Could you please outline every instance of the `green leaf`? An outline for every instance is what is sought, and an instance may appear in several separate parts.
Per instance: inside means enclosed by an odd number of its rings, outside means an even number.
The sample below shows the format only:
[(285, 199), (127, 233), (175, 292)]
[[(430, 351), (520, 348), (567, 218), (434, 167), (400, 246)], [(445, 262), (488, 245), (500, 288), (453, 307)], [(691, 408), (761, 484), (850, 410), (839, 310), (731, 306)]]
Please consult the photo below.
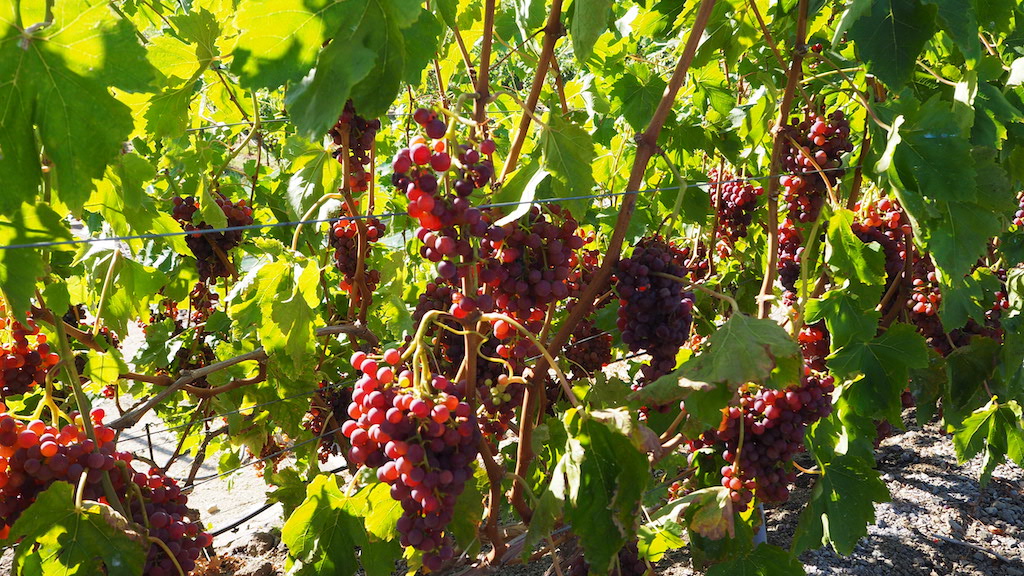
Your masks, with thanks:
[(853, 232), (851, 226), (855, 219), (853, 211), (843, 209), (835, 212), (828, 222), (826, 242), (826, 261), (831, 269), (840, 277), (858, 281), (863, 284), (871, 285), (884, 284), (886, 278), (885, 263), (885, 256), (877, 242), (865, 244)]
[(931, 4), (937, 6), (937, 15), (936, 19), (940, 28), (944, 31), (954, 40), (964, 57), (969, 60), (978, 60), (981, 56), (981, 46), (978, 36), (978, 21), (973, 2), (969, 0), (922, 0), (926, 4)]
[(13, 574), (20, 575), (51, 574), (89, 576), (96, 574), (106, 574), (110, 576), (141, 576), (149, 545), (142, 536), (130, 529), (127, 521), (107, 506), (92, 502), (85, 503), (82, 509), (76, 509), (74, 489), (68, 482), (55, 482), (38, 496), (35, 502), (22, 513), (11, 529), (9, 541), (19, 541), (14, 557)]
[(574, 53), (578, 62), (582, 64), (586, 62), (593, 53), (594, 46), (600, 36), (608, 27), (608, 21), (612, 4), (612, 0), (575, 0), (572, 21), (570, 27), (570, 34)]
[[(710, 337), (706, 350), (685, 363), (681, 368), (634, 393), (631, 398), (644, 403), (663, 405), (686, 397), (687, 410), (708, 425), (717, 426), (720, 419), (717, 411), (739, 385), (749, 382), (765, 383), (770, 379), (780, 385), (790, 385), (799, 379), (798, 362), (786, 362), (799, 356), (799, 346), (777, 323), (769, 319), (757, 319), (740, 314), (735, 314)], [(699, 397), (713, 400), (705, 409), (698, 409)], [(772, 372), (781, 366), (787, 373), (773, 377)]]
[(596, 153), (592, 138), (582, 127), (562, 118), (558, 113), (550, 112), (546, 120), (547, 128), (542, 131), (539, 145), (542, 151), (543, 167), (565, 186), (568, 195), (575, 196), (590, 195), (596, 184), (593, 175), (592, 165), (596, 157)]
[(665, 81), (647, 69), (640, 69), (636, 72), (646, 77), (642, 78), (630, 72), (617, 77), (611, 87), (610, 96), (615, 106), (614, 112), (625, 118), (635, 132), (640, 132), (645, 129), (647, 123), (651, 118), (662, 96), (667, 85)]
[(708, 569), (707, 576), (801, 576), (805, 574), (802, 563), (783, 549), (763, 542), (751, 551), (740, 555), (725, 562), (715, 564)]
[[(0, 289), (6, 297), (11, 308), (11, 312), (19, 317), (29, 310), (34, 293), (36, 279), (44, 274), (44, 263), (41, 252), (34, 248), (10, 248), (15, 245), (42, 242), (71, 240), (71, 234), (62, 218), (46, 204), (41, 203), (37, 206), (23, 204), (11, 211), (0, 211), (0, 245), (7, 249), (0, 250)], [(68, 248), (59, 246), (53, 248), (60, 250)], [(0, 139), (4, 131), (0, 130)]]
[(936, 8), (922, 4), (919, 0), (880, 0), (871, 4), (870, 12), (860, 16), (849, 29), (849, 38), (854, 41), (862, 60), (868, 64), (868, 70), (893, 89), (898, 89), (909, 80), (916, 65), (916, 60), (927, 42), (934, 35)]
[(811, 324), (824, 319), (830, 335), (832, 351), (836, 351), (854, 343), (867, 342), (875, 336), (881, 315), (875, 308), (881, 290), (875, 290), (878, 297), (865, 297), (850, 289), (849, 282), (837, 289), (828, 291), (820, 299), (810, 300), (806, 307), (806, 321)]
[(342, 4), (341, 24), (330, 43), (321, 52), (314, 72), (289, 91), (286, 101), (299, 134), (310, 139), (319, 139), (335, 123), (346, 101), (351, 98), (357, 111), (366, 118), (373, 118), (386, 113), (399, 89), (406, 65), (406, 47), (401, 28), (409, 26), (395, 0), (351, 0)]
[(336, 574), (341, 576), (354, 575), (359, 568), (356, 557), (356, 546), (366, 546), (368, 541), (361, 519), (346, 508), (346, 500), (338, 488), (335, 475), (318, 475), (308, 486), (305, 500), (286, 521), (282, 529), (282, 541), (288, 546), (289, 564), (293, 564), (293, 573), (299, 575)]
[(578, 449), (567, 450), (566, 477), (567, 520), (573, 523), (574, 531), (579, 537), (592, 571), (602, 575), (608, 573), (619, 549), (636, 534), (635, 521), (643, 494), (650, 476), (646, 455), (638, 450), (629, 439), (588, 415), (571, 410), (566, 413), (565, 421), (570, 443), (578, 445)]
[(1005, 461), (1007, 454), (1020, 467), (1024, 462), (1024, 432), (1021, 407), (1015, 400), (1002, 404), (998, 403), (996, 398), (992, 398), (987, 405), (973, 412), (954, 433), (953, 441), (959, 463), (963, 464), (984, 450), (985, 456), (980, 476), (980, 482), (983, 487), (987, 484), (995, 467)]
[(480, 543), (478, 531), (484, 516), (485, 488), (488, 484), (485, 470), (478, 468), (475, 475), (466, 482), (463, 492), (458, 496), (455, 507), (453, 520), (449, 526), (457, 544), (471, 556), (478, 554), (480, 547)]
[(847, 455), (839, 455), (821, 467), (822, 474), (812, 490), (811, 497), (800, 517), (793, 543), (793, 552), (797, 554), (808, 549), (815, 549), (823, 545), (831, 545), (839, 554), (850, 555), (858, 541), (867, 534), (867, 525), (874, 522), (874, 502), (889, 502), (889, 492), (879, 473), (863, 460)]
[(900, 424), (901, 393), (906, 388), (911, 368), (925, 368), (928, 364), (928, 349), (924, 338), (916, 332), (915, 327), (907, 324), (894, 324), (882, 335), (868, 342), (854, 342), (834, 353), (828, 365), (836, 375), (850, 379), (862, 373), (864, 378), (852, 384), (849, 390), (850, 403), (858, 414), (869, 417), (887, 418), (895, 424)]
[[(238, 41), (233, 54), (232, 71), (239, 76), (241, 86), (246, 89), (259, 88), (274, 89), (302, 78), (314, 67), (322, 45), (359, 6), (365, 6), (366, 0), (256, 0), (242, 3), (235, 17), (235, 25), (239, 31)], [(345, 103), (341, 98), (339, 109)]]
[(444, 34), (444, 27), (433, 14), (425, 10), (421, 10), (419, 17), (405, 32), (405, 45), (411, 48), (406, 54), (405, 68), (402, 77), (402, 81), (413, 86), (419, 86), (423, 70), (435, 57)]
[(969, 344), (956, 349), (946, 357), (947, 385), (943, 395), (943, 417), (948, 424), (957, 425), (976, 407), (982, 405), (989, 396), (982, 391), (984, 383), (993, 377), (999, 362), (1000, 344), (993, 339), (980, 337), (974, 337)]
[(147, 62), (130, 23), (116, 16), (107, 3), (97, 0), (69, 0), (55, 5), (53, 25), (22, 36), (20, 23), (11, 19), (0, 23), (0, 126), (0, 172), (5, 176), (5, 191), (0, 196), (0, 213), (10, 213), (22, 202), (34, 198), (43, 179), (40, 155), (43, 149), (51, 163), (49, 175), (58, 198), (77, 215), (94, 187), (93, 180), (102, 178), (105, 166), (117, 157), (132, 130), (133, 123), (130, 109), (110, 95), (107, 87), (114, 86), (127, 91), (143, 90), (151, 80), (153, 69)]

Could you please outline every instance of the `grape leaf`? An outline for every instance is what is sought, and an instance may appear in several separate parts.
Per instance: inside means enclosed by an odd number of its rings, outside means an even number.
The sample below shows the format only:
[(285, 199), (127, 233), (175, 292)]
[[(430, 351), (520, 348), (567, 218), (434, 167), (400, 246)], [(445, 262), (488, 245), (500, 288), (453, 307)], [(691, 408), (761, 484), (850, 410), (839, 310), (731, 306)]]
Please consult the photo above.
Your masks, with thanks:
[(810, 300), (807, 305), (805, 318), (808, 323), (814, 323), (824, 319), (831, 338), (830, 346), (833, 352), (856, 342), (865, 342), (871, 340), (875, 335), (881, 315), (875, 308), (875, 303), (879, 300), (881, 289), (870, 290), (874, 295), (863, 295), (849, 288), (851, 283), (847, 282), (837, 289), (828, 291), (818, 299)]
[(961, 279), (949, 278), (944, 275), (940, 278), (942, 293), (942, 299), (939, 312), (943, 325), (947, 331), (963, 327), (971, 317), (982, 325), (985, 321), (985, 313), (989, 307), (985, 297), (987, 292), (990, 296), (999, 289), (1000, 284), (998, 280), (989, 270), (980, 269)]
[(953, 439), (958, 461), (963, 464), (984, 450), (985, 455), (980, 477), (980, 483), (983, 487), (988, 483), (996, 466), (1004, 462), (1007, 456), (1019, 466), (1024, 465), (1024, 420), (1021, 407), (1017, 402), (1012, 400), (1004, 404), (998, 403), (996, 398), (992, 398), (987, 405), (973, 412), (954, 433)]
[(477, 468), (476, 473), (467, 480), (463, 491), (458, 497), (455, 507), (453, 519), (449, 527), (455, 539), (456, 544), (470, 556), (475, 556), (480, 550), (480, 541), (478, 531), (484, 516), (485, 493), (489, 484), (486, 477), (486, 471), (482, 468)]
[(710, 337), (707, 348), (703, 353), (692, 358), (675, 371), (631, 394), (631, 399), (650, 405), (663, 405), (685, 398), (688, 412), (702, 422), (710, 426), (718, 426), (720, 419), (719, 409), (728, 401), (736, 387), (747, 382), (770, 384), (774, 387), (791, 385), (799, 379), (799, 346), (777, 323), (769, 319), (757, 319), (741, 314), (734, 314)]
[(974, 3), (970, 0), (921, 0), (926, 4), (931, 4), (937, 6), (937, 15), (936, 20), (940, 28), (948, 34), (956, 44), (965, 58), (969, 60), (978, 60), (981, 56), (981, 44), (978, 37), (978, 22)]
[(53, 25), (21, 35), (22, 24), (13, 17), (0, 21), (0, 126), (0, 171), (5, 177), (4, 193), (0, 195), (0, 212), (9, 213), (35, 196), (42, 181), (41, 147), (51, 163), (49, 176), (58, 197), (74, 214), (78, 214), (94, 186), (93, 180), (103, 177), (104, 168), (120, 154), (133, 126), (131, 110), (108, 93), (108, 86), (115, 86), (127, 91), (143, 90), (153, 78), (153, 69), (145, 60), (133, 28), (129, 22), (116, 16), (107, 3), (97, 0), (69, 0), (55, 5)]
[[(29, 310), (31, 300), (34, 295), (34, 280), (44, 274), (44, 264), (41, 253), (37, 249), (15, 248), (8, 248), (13, 245), (29, 243), (71, 240), (71, 234), (65, 223), (47, 204), (41, 203), (37, 206), (22, 204), (18, 208), (5, 212), (0, 210), (0, 246), (9, 247), (0, 251), (0, 289), (6, 297), (15, 315), (20, 316)], [(54, 246), (55, 250), (68, 250), (67, 246)], [(3, 130), (0, 130), (1, 139)]]
[(805, 574), (802, 563), (783, 549), (763, 542), (749, 552), (743, 553), (728, 561), (715, 564), (708, 569), (707, 576), (801, 576)]
[(360, 5), (365, 5), (365, 1), (325, 0), (256, 0), (242, 3), (235, 17), (235, 25), (240, 33), (233, 54), (232, 71), (239, 76), (242, 88), (276, 88), (304, 77), (315, 64), (322, 45), (352, 13)]
[(873, 502), (889, 502), (889, 492), (879, 473), (863, 460), (849, 455), (838, 455), (822, 465), (821, 474), (812, 490), (810, 500), (801, 514), (794, 538), (793, 554), (830, 544), (839, 554), (850, 555), (860, 538), (867, 535), (867, 525), (875, 521)]
[(848, 36), (855, 42), (859, 55), (868, 65), (868, 70), (893, 89), (899, 88), (911, 78), (918, 57), (927, 42), (934, 35), (936, 9), (932, 6), (926, 6), (918, 0), (881, 0), (871, 4), (870, 12), (864, 13), (850, 26)]
[(593, 175), (592, 167), (596, 154), (592, 138), (582, 127), (562, 118), (560, 114), (552, 112), (546, 117), (547, 127), (542, 130), (539, 145), (542, 151), (543, 167), (564, 185), (569, 195), (574, 196), (590, 195), (596, 184)]
[(11, 529), (8, 542), (20, 541), (16, 549), (12, 573), (19, 576), (38, 576), (55, 574), (87, 576), (97, 574), (106, 574), (110, 576), (137, 576), (142, 573), (149, 544), (141, 535), (130, 530), (128, 523), (105, 505), (86, 501), (81, 509), (76, 508), (74, 488), (68, 482), (54, 482), (21, 514)]
[(574, 53), (578, 62), (582, 64), (586, 62), (593, 53), (594, 46), (600, 36), (607, 28), (612, 4), (612, 0), (575, 0), (573, 15), (570, 27), (570, 34)]
[(621, 115), (637, 133), (644, 130), (659, 102), (667, 85), (661, 78), (645, 69), (640, 69), (636, 72), (647, 77), (642, 78), (631, 72), (627, 72), (618, 77), (612, 85), (609, 96), (615, 105), (615, 113)]
[(855, 219), (853, 211), (843, 209), (835, 212), (828, 222), (826, 242), (826, 261), (831, 269), (840, 277), (858, 281), (867, 285), (884, 284), (886, 276), (885, 265), (885, 256), (877, 242), (866, 244), (853, 233), (851, 226)]
[(359, 567), (356, 556), (356, 547), (367, 545), (367, 536), (361, 519), (347, 508), (346, 499), (337, 486), (335, 475), (320, 474), (308, 486), (305, 500), (286, 521), (282, 529), (282, 540), (288, 547), (288, 565), (292, 574), (303, 575), (336, 574), (343, 576), (355, 574)]
[(405, 44), (412, 48), (406, 55), (405, 68), (403, 72), (402, 81), (413, 86), (420, 85), (423, 70), (437, 55), (444, 32), (444, 26), (431, 12), (421, 9), (418, 19), (405, 32)]
[(943, 418), (949, 424), (954, 426), (961, 422), (974, 407), (981, 405), (988, 396), (982, 389), (983, 383), (992, 378), (999, 362), (1000, 344), (991, 338), (976, 337), (971, 340), (970, 344), (956, 349), (946, 357), (947, 381), (943, 396)]
[(905, 324), (894, 324), (882, 335), (868, 342), (853, 342), (832, 355), (829, 366), (836, 375), (850, 379), (861, 373), (864, 378), (852, 384), (848, 392), (851, 404), (859, 415), (877, 418), (887, 418), (895, 424), (900, 425), (901, 394), (907, 385), (910, 368), (926, 368), (928, 363), (928, 349), (924, 338), (917, 333), (915, 327)]

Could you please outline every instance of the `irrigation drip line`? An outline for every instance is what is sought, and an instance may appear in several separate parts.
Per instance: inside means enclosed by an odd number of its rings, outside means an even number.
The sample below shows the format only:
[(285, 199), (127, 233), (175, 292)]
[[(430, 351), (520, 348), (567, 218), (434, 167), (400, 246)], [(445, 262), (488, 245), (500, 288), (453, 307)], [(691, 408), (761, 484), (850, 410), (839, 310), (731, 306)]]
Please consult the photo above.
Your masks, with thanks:
[[(29, 248), (42, 248), (103, 242), (117, 242), (131, 240), (210, 234), (282, 227), (293, 227), (301, 225), (335, 222), (341, 220), (355, 220), (377, 218), (392, 218), (400, 216), (408, 216), (408, 212), (401, 211), (384, 213), (305, 220), (213, 228), (198, 229), (186, 231), (104, 237), (16, 244), (0, 246), (0, 250), (7, 250)], [(524, 205), (562, 203), (569, 201), (610, 198), (644, 193), (680, 190), (680, 186), (669, 186), (633, 191), (613, 192), (557, 198), (523, 200), (485, 204), (476, 208), (492, 208)], [(757, 181), (795, 174), (789, 172), (781, 174), (740, 178), (718, 181), (697, 182), (686, 185), (685, 189), (722, 185), (731, 183)], [(837, 167), (800, 173), (803, 175), (836, 171), (844, 171), (850, 168)]]
[[(223, 472), (196, 478), (191, 487), (193, 489), (198, 486), (208, 483), (219, 478), (224, 477), (251, 466), (277, 458), (295, 450), (300, 447), (312, 442), (316, 442), (341, 430), (340, 426), (336, 428), (325, 432), (313, 437), (293, 444), (278, 451), (258, 459), (247, 462), (236, 467)], [(178, 479), (179, 483), (185, 480)]]

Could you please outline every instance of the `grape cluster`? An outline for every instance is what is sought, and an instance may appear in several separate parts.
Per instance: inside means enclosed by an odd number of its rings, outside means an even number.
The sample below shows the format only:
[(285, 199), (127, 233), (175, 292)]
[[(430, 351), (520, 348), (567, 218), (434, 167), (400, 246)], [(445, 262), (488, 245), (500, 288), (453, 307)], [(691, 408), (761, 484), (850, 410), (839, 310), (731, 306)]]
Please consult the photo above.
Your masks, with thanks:
[[(114, 491), (122, 502), (130, 502), (131, 519), (149, 528), (149, 534), (163, 541), (185, 573), (192, 572), (201, 549), (213, 543), (210, 535), (202, 531), (200, 524), (191, 520), (194, 516), (186, 507), (187, 499), (175, 482), (153, 468), (148, 474), (132, 471), (132, 454), (115, 451), (115, 431), (101, 424), (105, 413), (98, 408), (90, 414), (97, 441), (89, 440), (82, 418), (75, 412), (69, 416), (76, 422), (59, 429), (38, 420), (25, 423), (18, 420), (3, 407), (0, 416), (0, 536), (6, 537), (15, 521), (52, 482), (63, 481), (76, 486), (85, 474), (84, 498), (97, 501), (107, 501), (101, 482), (104, 473), (109, 474)], [(158, 545), (152, 544), (149, 550), (144, 572), (148, 576), (170, 576), (178, 573), (174, 563)], [(130, 488), (129, 481), (138, 486), (142, 494), (141, 502)]]
[[(483, 141), (478, 148), (463, 143), (452, 150), (444, 139), (448, 127), (434, 112), (420, 108), (414, 114), (414, 118), (424, 129), (427, 136), (416, 136), (410, 142), (410, 146), (399, 151), (392, 161), (392, 184), (409, 199), (408, 212), (421, 224), (416, 237), (423, 242), (420, 252), (424, 258), (437, 264), (437, 273), (448, 281), (465, 277), (473, 267), (478, 256), (473, 239), (502, 240), (502, 229), (492, 226), (483, 212), (472, 206), (470, 196), (478, 189), (487, 186), (494, 174), (494, 167), (489, 155), (494, 153), (494, 143), (489, 140)], [(450, 186), (442, 186), (442, 182), (450, 182)]]
[[(476, 396), (479, 400), (477, 416), (480, 428), (487, 438), (502, 438), (510, 428), (516, 408), (521, 405), (526, 385), (518, 378), (510, 378), (510, 373), (518, 373), (522, 367), (522, 363), (513, 358), (502, 363), (497, 361), (506, 346), (493, 335), (483, 340), (477, 353), (476, 372)], [(463, 336), (442, 328), (436, 328), (426, 334), (434, 341), (436, 352), (433, 356), (433, 367), (435, 372), (451, 380), (456, 377), (465, 357), (465, 340)], [(442, 278), (437, 278), (426, 286), (413, 313), (413, 322), (418, 323), (429, 310), (455, 310), (461, 293)], [(452, 393), (463, 398), (467, 397), (466, 380), (461, 379), (456, 382)], [(442, 319), (438, 321), (455, 330), (462, 329), (455, 321)]]
[(693, 293), (683, 291), (683, 279), (688, 273), (683, 252), (661, 238), (656, 236), (643, 238), (635, 247), (630, 257), (619, 260), (616, 271), (616, 287), (620, 300), (617, 325), (621, 333), (623, 342), (634, 352), (645, 350), (651, 357), (650, 363), (641, 368), (644, 382), (651, 382), (674, 369), (679, 348), (688, 340), (692, 321)]
[(554, 205), (542, 207), (533, 207), (526, 218), (506, 225), (504, 240), (490, 242), (491, 258), (481, 272), (481, 280), (493, 287), (496, 307), (515, 318), (528, 319), (538, 310), (544, 311), (550, 303), (569, 297), (567, 280), (578, 262), (575, 251), (584, 247), (584, 238), (577, 234), (578, 224), (567, 209)]
[(398, 522), (401, 545), (422, 550), (424, 566), (433, 572), (454, 556), (451, 535), (445, 530), (453, 516), (456, 499), (472, 476), (472, 466), (478, 453), (479, 432), (476, 418), (468, 404), (452, 393), (455, 387), (444, 376), (434, 375), (429, 384), (432, 391), (429, 395), (414, 388), (412, 372), (400, 366), (401, 356), (399, 350), (391, 349), (384, 353), (382, 366), (362, 352), (353, 354), (352, 365), (363, 374), (355, 385), (342, 432), (353, 444), (348, 454), (350, 462), (375, 468), (379, 480), (390, 484), (392, 498), (401, 503), (403, 513)]
[(827, 371), (826, 360), (830, 350), (830, 336), (823, 319), (816, 323), (803, 326), (799, 332), (798, 339), (801, 349), (804, 364), (809, 368), (817, 372), (823, 372)]
[(373, 175), (371, 170), (365, 169), (372, 164), (371, 155), (377, 131), (382, 127), (379, 119), (367, 120), (357, 114), (351, 101), (348, 100), (338, 121), (329, 132), (334, 144), (340, 147), (332, 153), (338, 161), (344, 165), (343, 148), (346, 134), (349, 154), (349, 170), (348, 179), (349, 189), (355, 194), (366, 192), (369, 188)]
[(23, 323), (16, 320), (5, 318), (0, 313), (0, 397), (23, 394), (35, 386), (45, 383), (49, 370), (60, 362), (59, 354), (51, 351), (45, 335), (40, 333), (40, 329), (30, 317)]
[(578, 323), (571, 335), (564, 354), (566, 359), (570, 362), (573, 372), (580, 372), (587, 376), (591, 376), (609, 364), (612, 359), (612, 335), (599, 329), (592, 320), (588, 318)]
[[(89, 315), (85, 304), (79, 304), (77, 305), (69, 306), (68, 311), (62, 316), (62, 320), (67, 324), (85, 331), (92, 331), (92, 323), (88, 320)], [(96, 335), (101, 336), (106, 343), (116, 348), (120, 348), (120, 341), (118, 336), (108, 326), (102, 325)]]
[[(783, 198), (789, 210), (789, 218), (805, 223), (816, 220), (824, 204), (829, 187), (834, 187), (844, 172), (837, 169), (842, 165), (841, 154), (852, 151), (849, 121), (841, 111), (835, 111), (827, 116), (809, 110), (804, 120), (798, 123), (794, 120), (791, 124), (784, 126), (778, 136), (784, 140), (783, 170), (790, 173), (780, 179), (783, 189)], [(829, 170), (824, 173), (817, 170)]]
[(804, 249), (802, 234), (795, 226), (791, 220), (787, 218), (779, 228), (778, 233), (779, 242), (777, 266), (780, 282), (787, 292), (785, 299), (788, 302), (795, 299), (796, 283), (800, 276), (802, 254)]
[[(795, 474), (789, 465), (795, 455), (804, 449), (803, 439), (807, 426), (828, 415), (832, 410), (831, 394), (834, 389), (834, 382), (831, 376), (818, 376), (806, 369), (800, 385), (783, 390), (755, 389), (749, 388), (741, 393), (739, 405), (730, 407), (724, 416), (721, 426), (711, 436), (722, 448), (727, 465), (722, 468), (722, 485), (731, 491), (731, 498), (741, 510), (745, 509), (754, 495), (766, 502), (781, 502), (787, 500), (789, 495), (787, 484), (795, 479)], [(742, 425), (742, 448), (740, 445)]]
[(191, 311), (191, 321), (193, 325), (205, 323), (214, 312), (219, 301), (219, 294), (211, 290), (209, 284), (199, 281), (189, 293), (189, 300)]
[(1013, 224), (1019, 227), (1024, 227), (1024, 192), (1020, 192), (1017, 197), (1018, 203), (1018, 209), (1014, 215)]
[[(330, 247), (334, 249), (333, 257), (336, 269), (344, 276), (340, 283), (340, 288), (347, 293), (352, 294), (357, 301), (361, 298), (358, 291), (354, 285), (359, 261), (359, 242), (358, 231), (359, 223), (352, 217), (354, 213), (346, 207), (347, 216), (335, 221), (329, 230), (328, 241)], [(371, 249), (371, 244), (379, 240), (385, 234), (386, 226), (377, 218), (365, 218), (362, 223), (366, 231), (366, 241), (364, 257), (364, 264), (367, 260)], [(370, 293), (374, 290), (380, 281), (380, 272), (375, 269), (364, 270), (364, 280)]]
[(709, 174), (710, 180), (716, 183), (713, 189), (718, 198), (711, 197), (712, 206), (716, 208), (717, 218), (716, 236), (721, 240), (731, 244), (741, 237), (746, 236), (748, 226), (752, 223), (755, 210), (757, 206), (757, 198), (765, 192), (762, 187), (753, 185), (750, 181), (736, 180), (734, 174), (724, 171), (712, 170)]
[[(618, 552), (617, 561), (609, 576), (643, 576), (648, 573), (647, 564), (639, 557), (638, 542), (634, 540), (625, 544)], [(579, 553), (566, 568), (565, 576), (590, 576), (590, 567), (583, 555)]]
[[(241, 243), (243, 235), (241, 229), (223, 232), (209, 233), (195, 233), (185, 236), (186, 243), (197, 260), (199, 277), (201, 281), (231, 276), (232, 269), (226, 253)], [(203, 221), (193, 225), (194, 214), (199, 210), (199, 202), (193, 197), (185, 197), (175, 196), (172, 200), (173, 204), (172, 215), (186, 231), (208, 230), (214, 227)], [(214, 192), (213, 196), (218, 206), (226, 217), (228, 227), (247, 226), (253, 224), (252, 210), (243, 199), (234, 204), (220, 192)]]
[(352, 398), (352, 390), (347, 387), (330, 385), (326, 382), (320, 382), (318, 390), (311, 400), (310, 408), (303, 418), (300, 425), (314, 436), (319, 438), (318, 449), (318, 458), (321, 463), (325, 462), (331, 457), (339, 454), (339, 447), (333, 435), (324, 433), (337, 426), (328, 423), (344, 416)]

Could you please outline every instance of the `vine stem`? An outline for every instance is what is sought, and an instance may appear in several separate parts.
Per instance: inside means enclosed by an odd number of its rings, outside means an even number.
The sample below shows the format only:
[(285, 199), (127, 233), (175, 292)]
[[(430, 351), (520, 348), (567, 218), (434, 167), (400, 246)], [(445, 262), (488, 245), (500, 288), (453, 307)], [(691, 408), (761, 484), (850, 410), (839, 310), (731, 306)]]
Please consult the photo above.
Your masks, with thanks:
[(107, 270), (97, 306), (97, 311), (93, 328), (91, 332), (94, 339), (98, 335), (101, 327), (101, 320), (109, 289), (112, 282), (115, 267), (120, 259), (120, 250), (115, 247), (112, 253), (111, 260)]
[[(767, 27), (755, 0), (749, 0), (748, 3), (758, 22), (761, 31), (764, 35), (767, 43), (781, 68), (785, 68), (785, 62), (777, 48), (776, 43), (771, 33)], [(801, 85), (798, 83), (797, 87), (806, 102), (811, 102), (812, 100)]]
[(496, 7), (496, 0), (485, 0), (483, 31), (480, 59), (475, 86), (476, 90), (476, 98), (474, 106), (474, 118), (483, 128), (487, 120), (487, 105), (490, 96), (489, 77), (491, 56), (494, 32), (493, 32)]
[(554, 56), (554, 51), (557, 40), (562, 34), (561, 16), (563, 0), (553, 0), (552, 5), (544, 29), (544, 35), (541, 52), (536, 68), (529, 95), (513, 141), (501, 173), (495, 181), (502, 183), (509, 174), (516, 168), (521, 151), (526, 139), (533, 114), (539, 100), (544, 84), (548, 69)]
[(814, 253), (821, 223), (821, 213), (819, 212), (818, 216), (815, 220), (812, 226), (804, 248), (800, 271), (801, 289), (801, 297), (796, 308), (796, 318), (794, 319), (792, 332), (795, 337), (803, 326), (803, 311), (807, 303), (809, 297), (808, 290), (809, 273), (812, 266), (816, 268), (818, 259), (817, 254)]
[[(638, 148), (625, 190), (637, 190), (642, 182), (648, 163), (657, 150), (658, 137), (684, 82), (700, 41), (711, 15), (716, 0), (702, 0), (684, 48), (662, 97), (645, 131), (637, 137)], [(572, 309), (567, 318), (549, 344), (548, 350), (560, 350), (568, 340), (576, 325), (589, 313), (595, 298), (604, 288), (609, 281), (614, 267), (618, 261), (629, 223), (635, 208), (638, 194), (628, 194), (623, 198), (612, 235), (602, 263)], [(543, 392), (539, 375), (546, 371), (545, 364), (550, 356), (550, 352), (538, 360), (530, 386), (526, 389), (520, 421), (520, 430), (515, 473), (523, 477), (533, 460), (532, 444), (532, 431)], [(511, 500), (521, 499), (521, 489), (513, 485)], [(561, 6), (560, 0), (554, 0), (553, 11)], [(553, 49), (553, 38), (545, 35), (545, 47), (550, 40)], [(510, 155), (505, 171), (514, 158)]]
[[(773, 131), (775, 135), (770, 163), (769, 174), (777, 174), (781, 166), (784, 140), (780, 136), (780, 131), (787, 121), (802, 70), (802, 63), (805, 50), (808, 7), (808, 0), (799, 0), (795, 47), (790, 67), (787, 73), (787, 82), (779, 108), (779, 116)], [(777, 272), (778, 247), (778, 207), (779, 177), (775, 176), (768, 180), (768, 235), (767, 258), (762, 284), (757, 300), (758, 311), (757, 317), (761, 319), (767, 318), (771, 308), (770, 303), (774, 296), (774, 284)]]

